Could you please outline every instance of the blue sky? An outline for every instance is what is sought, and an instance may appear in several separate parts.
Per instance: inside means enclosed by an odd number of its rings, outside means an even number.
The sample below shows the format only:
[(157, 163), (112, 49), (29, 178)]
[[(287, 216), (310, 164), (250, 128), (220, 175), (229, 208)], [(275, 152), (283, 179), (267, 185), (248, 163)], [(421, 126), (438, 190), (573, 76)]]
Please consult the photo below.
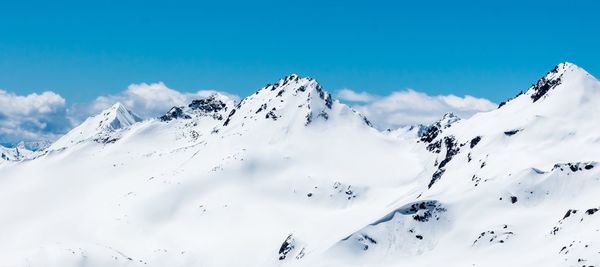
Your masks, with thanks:
[[(594, 74), (600, 74), (598, 1), (334, 1), (97, 1), (24, 1), (3, 2), (0, 11), (0, 103), (12, 103), (12, 110), (0, 112), (0, 143), (24, 139), (54, 139), (97, 109), (82, 109), (88, 106), (98, 107), (98, 96), (105, 105), (115, 100), (139, 103), (157, 89), (168, 99), (188, 99), (201, 94), (199, 90), (214, 89), (243, 97), (287, 74), (316, 77), (327, 90), (349, 99), (364, 91), (363, 104), (356, 109), (386, 117), (402, 118), (412, 116), (411, 120), (394, 121), (381, 126), (388, 127), (417, 122), (429, 122), (459, 101), (461, 107), (474, 107), (464, 111), (464, 115), (483, 110), (524, 90), (560, 61), (572, 61)], [(426, 111), (426, 116), (413, 116), (413, 108), (391, 117), (387, 110), (368, 111), (366, 102), (378, 100), (382, 102), (372, 107), (392, 106), (396, 103), (409, 103), (417, 98), (437, 107)], [(151, 110), (136, 111), (152, 115), (177, 101), (164, 101), (165, 107), (153, 104)], [(25, 109), (13, 103), (41, 103), (45, 104)], [(477, 97), (455, 99), (448, 95)]]
[(131, 83), (164, 81), (169, 86), (180, 90), (217, 89), (245, 96), (263, 85), (289, 73), (316, 77), (330, 91), (346, 88), (383, 95), (395, 90), (411, 88), (431, 94), (470, 94), (498, 102), (524, 89), (555, 64), (564, 61), (572, 61), (593, 73), (600, 73), (599, 33), (600, 21), (596, 14), (600, 7), (597, 1), (352, 1), (264, 1), (260, 2), (240, 1), (194, 1), (105, 1), (93, 4), (89, 1), (56, 2), (14, 1), (1, 5), (0, 18), (0, 88), (21, 94), (50, 89), (64, 96), (68, 102), (88, 101), (99, 95), (119, 92)]

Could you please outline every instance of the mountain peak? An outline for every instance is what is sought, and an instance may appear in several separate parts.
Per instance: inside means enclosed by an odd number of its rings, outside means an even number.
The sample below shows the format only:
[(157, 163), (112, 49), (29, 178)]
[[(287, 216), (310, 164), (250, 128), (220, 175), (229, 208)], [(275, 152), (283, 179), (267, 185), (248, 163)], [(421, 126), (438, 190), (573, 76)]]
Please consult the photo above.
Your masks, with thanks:
[(224, 124), (225, 127), (238, 117), (255, 120), (264, 119), (276, 121), (280, 118), (290, 116), (294, 116), (299, 113), (305, 117), (305, 124), (309, 124), (314, 119), (321, 117), (327, 119), (332, 108), (333, 104), (333, 99), (330, 93), (326, 92), (316, 80), (308, 77), (300, 78), (297, 74), (292, 74), (284, 77), (274, 84), (268, 84), (264, 87), (260, 89), (254, 94), (243, 99), (229, 114)]
[(543, 77), (530, 87), (526, 94), (535, 102), (539, 101), (541, 99), (547, 95), (547, 93), (559, 85), (563, 83), (565, 80), (583, 76), (590, 76), (586, 71), (574, 64), (569, 62), (564, 62), (557, 65), (551, 70)]
[(315, 79), (308, 77), (303, 77), (294, 74), (283, 77), (273, 84), (268, 84), (251, 95), (245, 98), (233, 109), (232, 109), (222, 125), (229, 128), (234, 124), (240, 127), (246, 127), (259, 123), (276, 124), (288, 128), (301, 127), (324, 121), (339, 121), (346, 120), (371, 126), (369, 121), (363, 116), (349, 107), (334, 100), (331, 94), (325, 90)]
[(554, 91), (555, 88), (562, 84), (568, 83), (570, 88), (576, 88), (589, 87), (589, 85), (585, 86), (583, 85), (590, 83), (594, 84), (599, 82), (595, 78), (582, 68), (570, 62), (563, 62), (558, 64), (537, 81), (529, 87), (526, 92), (521, 91), (514, 97), (500, 103), (499, 108), (500, 108), (509, 103), (513, 103), (518, 98), (523, 100), (521, 101), (516, 101), (522, 103), (535, 103), (543, 99), (548, 97), (551, 91)]
[(131, 125), (142, 120), (139, 116), (129, 110), (121, 103), (117, 102), (112, 106), (94, 117), (101, 117), (98, 125), (98, 129), (110, 129), (114, 130), (130, 126)]
[(128, 109), (122, 104), (122, 103), (118, 102), (94, 116), (88, 118), (81, 124), (70, 131), (54, 143), (48, 148), (51, 150), (58, 149), (87, 140), (92, 140), (106, 142), (110, 140), (114, 141), (116, 140), (110, 138), (111, 134), (116, 131), (130, 126), (143, 120), (140, 117)]

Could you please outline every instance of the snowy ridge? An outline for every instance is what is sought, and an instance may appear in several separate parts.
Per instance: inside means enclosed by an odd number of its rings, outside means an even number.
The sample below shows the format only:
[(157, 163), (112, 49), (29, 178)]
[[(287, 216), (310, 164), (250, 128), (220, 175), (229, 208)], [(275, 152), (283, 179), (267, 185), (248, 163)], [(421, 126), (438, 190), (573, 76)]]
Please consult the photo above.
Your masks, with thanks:
[(369, 126), (367, 119), (331, 97), (314, 79), (291, 75), (261, 89), (237, 104), (219, 95), (197, 100), (184, 107), (174, 107), (162, 117), (143, 121), (120, 105), (89, 119), (51, 146), (60, 148), (35, 159), (3, 165), (0, 169), (0, 210), (9, 220), (0, 221), (0, 235), (13, 242), (0, 242), (3, 263), (13, 266), (107, 266), (582, 266), (596, 266), (600, 261), (600, 204), (597, 196), (600, 191), (600, 126), (596, 120), (600, 110), (600, 82), (575, 64), (561, 63), (526, 91), (497, 109), (462, 120), (449, 113), (432, 125), (380, 132)]

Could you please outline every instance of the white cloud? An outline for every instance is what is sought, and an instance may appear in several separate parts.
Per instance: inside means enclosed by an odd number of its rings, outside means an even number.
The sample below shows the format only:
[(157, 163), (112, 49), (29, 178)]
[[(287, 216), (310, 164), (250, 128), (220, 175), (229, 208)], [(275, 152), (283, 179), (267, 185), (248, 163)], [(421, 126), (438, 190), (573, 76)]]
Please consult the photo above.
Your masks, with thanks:
[(146, 84), (148, 83), (133, 84), (129, 85), (127, 89), (115, 95), (101, 96), (97, 97), (92, 103), (84, 105), (74, 105), (72, 113), (75, 119), (82, 120), (111, 106), (116, 102), (120, 102), (137, 114), (144, 118), (155, 117), (163, 114), (174, 106), (181, 106), (189, 104), (194, 99), (203, 98), (215, 93), (225, 94), (235, 100), (239, 99), (237, 96), (213, 90), (202, 90), (192, 93), (181, 92), (168, 87), (162, 82)]
[(447, 112), (452, 112), (462, 118), (467, 118), (478, 112), (488, 111), (496, 108), (498, 105), (486, 99), (469, 96), (460, 97), (453, 95), (444, 95), (432, 96), (410, 89), (394, 92), (386, 96), (375, 96), (364, 93), (357, 93), (348, 89), (343, 89), (338, 94), (341, 100), (345, 100), (350, 102), (361, 102), (356, 104), (351, 103), (351, 106), (363, 114), (377, 126), (382, 129), (391, 128), (396, 128), (401, 126), (417, 124), (426, 124), (431, 123), (439, 119)]
[(51, 91), (47, 91), (40, 94), (34, 93), (27, 95), (18, 95), (0, 89), (0, 142), (3, 143), (15, 142), (21, 140), (39, 140), (43, 139), (54, 138), (56, 133), (64, 131), (71, 127), (70, 122), (65, 118), (66, 110), (65, 106), (66, 100), (61, 96)]
[(360, 92), (360, 93), (353, 91), (349, 89), (343, 89), (338, 91), (338, 97), (340, 100), (352, 102), (368, 102), (373, 101), (376, 97), (366, 92)]

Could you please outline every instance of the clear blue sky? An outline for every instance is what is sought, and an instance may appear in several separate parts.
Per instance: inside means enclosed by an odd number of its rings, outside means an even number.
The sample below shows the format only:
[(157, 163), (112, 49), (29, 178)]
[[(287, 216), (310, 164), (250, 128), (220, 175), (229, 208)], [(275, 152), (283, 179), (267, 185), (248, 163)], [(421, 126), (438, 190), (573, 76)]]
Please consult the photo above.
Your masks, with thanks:
[(359, 1), (212, 1), (208, 2), (162, 1), (87, 1), (57, 2), (43, 1), (5, 1), (0, 7), (0, 88), (20, 94), (53, 89), (72, 103), (90, 100), (97, 96), (121, 91), (130, 83), (163, 81), (172, 88), (185, 91), (204, 89), (218, 89), (245, 96), (263, 85), (289, 73), (315, 77), (331, 92), (345, 87), (377, 94), (384, 94), (409, 87), (432, 94), (471, 94), (498, 102), (526, 88), (554, 65), (562, 61), (571, 61), (583, 67), (593, 74), (600, 75), (600, 1)]

